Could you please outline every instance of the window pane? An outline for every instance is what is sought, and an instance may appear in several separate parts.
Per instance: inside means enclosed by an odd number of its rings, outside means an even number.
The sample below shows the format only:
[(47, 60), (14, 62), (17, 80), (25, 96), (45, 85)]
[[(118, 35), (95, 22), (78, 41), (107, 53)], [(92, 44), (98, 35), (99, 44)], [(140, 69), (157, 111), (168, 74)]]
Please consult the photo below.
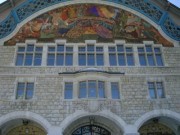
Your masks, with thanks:
[(109, 62), (111, 66), (116, 66), (117, 65), (116, 54), (109, 54)]
[(164, 98), (165, 97), (164, 92), (163, 86), (162, 82), (158, 82), (156, 83), (157, 87), (157, 94), (159, 98)]
[(155, 86), (154, 82), (148, 82), (149, 96), (151, 96), (149, 97), (153, 99), (156, 98), (155, 87)]
[(16, 97), (16, 99), (23, 99), (24, 95), (25, 83), (18, 83)]
[(66, 52), (73, 52), (73, 47), (66, 47)]
[(146, 48), (146, 52), (152, 52), (152, 46), (151, 45), (147, 45)]
[(64, 45), (58, 45), (57, 47), (57, 51), (60, 52), (64, 52)]
[(88, 97), (96, 97), (96, 81), (88, 81)]
[(85, 52), (86, 50), (86, 48), (84, 47), (80, 47), (77, 49), (81, 52)]
[(97, 54), (96, 56), (97, 62), (97, 66), (103, 66), (104, 64), (104, 58), (103, 54)]
[(69, 83), (65, 83), (65, 94), (64, 92), (65, 96), (64, 94), (65, 99), (72, 99), (73, 97), (73, 83), (71, 82), (67, 82)]
[(125, 58), (124, 54), (118, 54), (118, 63), (121, 67), (122, 66), (126, 65)]
[(154, 48), (155, 53), (160, 53), (161, 52), (160, 48)]
[(139, 61), (141, 66), (146, 66), (147, 65), (146, 61), (145, 54), (139, 54)]
[(130, 47), (126, 47), (126, 52), (133, 52), (132, 48)]
[(156, 61), (158, 66), (163, 66), (163, 62), (161, 54), (156, 54)]
[(96, 47), (96, 52), (103, 52), (103, 47)]
[(95, 59), (94, 54), (88, 54), (87, 57), (88, 66), (96, 65), (95, 64)]
[(16, 64), (17, 66), (22, 65), (23, 65), (24, 55), (25, 54), (19, 54), (17, 55)]
[(34, 91), (34, 83), (27, 83), (26, 90), (26, 99), (32, 99)]
[(38, 52), (42, 52), (43, 48), (41, 47), (36, 47), (35, 51)]
[(120, 98), (119, 95), (120, 97), (119, 93), (119, 89), (118, 82), (112, 82), (111, 85), (111, 89), (112, 99), (119, 99)]
[(100, 81), (98, 83), (98, 94), (99, 98), (105, 98), (105, 89), (104, 82)]
[(144, 48), (138, 48), (138, 52), (144, 53)]
[(133, 54), (127, 54), (127, 63), (129, 66), (133, 66), (134, 65), (134, 61)]
[(27, 52), (33, 52), (34, 50), (34, 45), (28, 45), (27, 48)]
[(18, 52), (24, 52), (25, 51), (25, 47), (18, 47)]
[(32, 65), (33, 58), (33, 54), (26, 54), (25, 63), (25, 65)]
[(94, 52), (94, 45), (88, 45), (87, 47), (87, 51), (90, 52)]
[(84, 81), (85, 82), (80, 82), (79, 85), (79, 98), (86, 98), (87, 97), (87, 93), (86, 82)]
[(153, 55), (152, 54), (148, 54), (147, 56), (148, 62), (150, 66), (154, 66), (155, 65)]
[(64, 63), (64, 54), (57, 54), (56, 63), (56, 65), (63, 65)]
[(86, 54), (79, 54), (79, 65), (81, 66), (84, 65), (82, 66), (86, 65)]
[(66, 63), (64, 64), (69, 65), (73, 65), (73, 54), (66, 54), (66, 58), (64, 59), (66, 59)]
[(51, 52), (55, 52), (55, 47), (48, 47), (48, 51)]
[(124, 52), (124, 46), (122, 45), (117, 45), (117, 51), (120, 52)]
[(109, 48), (109, 52), (115, 52), (116, 51), (115, 47), (109, 47), (108, 50)]
[(42, 54), (35, 54), (34, 63), (35, 66), (41, 65), (42, 58)]
[(55, 59), (55, 54), (48, 54), (47, 64), (48, 66), (53, 65), (54, 65)]

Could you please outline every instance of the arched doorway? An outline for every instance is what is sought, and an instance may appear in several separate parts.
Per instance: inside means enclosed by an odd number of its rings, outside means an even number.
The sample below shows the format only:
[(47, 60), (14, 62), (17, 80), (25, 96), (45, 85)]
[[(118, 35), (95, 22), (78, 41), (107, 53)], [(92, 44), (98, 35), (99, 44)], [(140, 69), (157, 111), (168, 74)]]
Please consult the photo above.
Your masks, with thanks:
[(109, 131), (102, 127), (94, 125), (88, 125), (80, 127), (73, 132), (72, 135), (111, 135), (111, 133)]
[(80, 118), (77, 119), (70, 124), (66, 127), (63, 133), (63, 135), (123, 135), (123, 130), (113, 121), (105, 117), (98, 115), (91, 116), (93, 115), (89, 116), (84, 116)]
[(0, 127), (1, 130), (1, 134), (4, 135), (47, 135), (46, 131), (44, 130), (42, 126), (35, 122), (28, 119), (15, 119), (10, 121), (9, 121), (4, 124)]
[[(156, 117), (158, 118), (154, 118), (149, 120), (142, 125), (139, 130), (140, 135), (176, 135), (176, 134), (173, 130), (172, 128), (171, 130), (171, 126), (177, 124), (173, 122), (175, 121), (173, 121), (167, 118), (163, 117)], [(172, 124), (167, 124), (170, 123)]]

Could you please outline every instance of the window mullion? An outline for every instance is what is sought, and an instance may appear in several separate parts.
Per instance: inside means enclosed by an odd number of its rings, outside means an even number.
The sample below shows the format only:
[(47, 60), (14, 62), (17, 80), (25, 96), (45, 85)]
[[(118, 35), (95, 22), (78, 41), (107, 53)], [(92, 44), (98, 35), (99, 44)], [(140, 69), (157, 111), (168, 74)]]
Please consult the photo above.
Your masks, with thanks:
[(154, 47), (153, 47), (152, 51), (153, 55), (152, 53), (154, 61), (156, 67), (158, 64), (157, 63), (156, 56), (156, 52), (154, 51)]
[(96, 98), (99, 98), (99, 81), (96, 80)]
[(158, 100), (159, 98), (157, 88), (157, 82), (154, 82), (155, 91), (155, 95)]
[(26, 95), (27, 87), (27, 82), (25, 82), (24, 91), (23, 99), (26, 99)]
[(89, 92), (88, 83), (90, 82), (86, 81), (85, 80), (86, 84), (86, 98), (89, 98)]

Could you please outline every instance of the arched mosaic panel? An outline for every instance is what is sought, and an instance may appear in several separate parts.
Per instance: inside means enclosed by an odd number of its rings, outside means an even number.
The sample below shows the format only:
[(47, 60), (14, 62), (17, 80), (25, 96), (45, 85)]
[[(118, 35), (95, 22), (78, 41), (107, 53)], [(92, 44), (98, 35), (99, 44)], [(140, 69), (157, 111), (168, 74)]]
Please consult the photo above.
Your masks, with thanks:
[(81, 4), (77, 5), (73, 5), (67, 6), (53, 10), (42, 15), (32, 20), (23, 26), (16, 35), (5, 43), (5, 45), (14, 45), (18, 42), (25, 42), (26, 39), (37, 39), (39, 42), (54, 41), (54, 39), (65, 39), (69, 42), (84, 42), (84, 40), (97, 40), (97, 42), (112, 42), (117, 39), (121, 39), (131, 43), (141, 43), (142, 41), (149, 40), (162, 44), (165, 46), (173, 46), (173, 44), (165, 39), (158, 31), (158, 30), (151, 25), (146, 21), (126, 11), (109, 6), (102, 5), (88, 4)]

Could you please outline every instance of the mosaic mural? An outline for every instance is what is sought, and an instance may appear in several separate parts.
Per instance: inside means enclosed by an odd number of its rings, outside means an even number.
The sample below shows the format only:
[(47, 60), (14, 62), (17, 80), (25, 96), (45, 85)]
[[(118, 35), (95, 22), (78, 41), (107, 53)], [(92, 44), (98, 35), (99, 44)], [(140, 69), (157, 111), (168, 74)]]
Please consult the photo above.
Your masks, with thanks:
[(156, 43), (160, 43), (166, 46), (173, 46), (173, 44), (165, 39), (158, 31), (158, 30), (151, 25), (147, 22), (140, 18), (132, 14), (121, 9), (114, 8), (109, 6), (89, 4), (83, 4), (81, 5), (75, 5), (67, 6), (57, 9), (48, 12), (30, 21), (22, 27), (16, 35), (11, 39), (6, 42), (5, 41), (5, 45), (14, 45), (18, 42), (25, 42), (26, 39), (36, 39), (40, 42), (47, 42), (54, 41), (54, 39), (65, 39), (69, 42), (84, 42), (84, 40), (97, 40), (97, 42), (112, 42), (116, 39), (122, 39), (127, 41), (125, 42), (136, 43), (140, 43), (146, 40), (151, 40)]

